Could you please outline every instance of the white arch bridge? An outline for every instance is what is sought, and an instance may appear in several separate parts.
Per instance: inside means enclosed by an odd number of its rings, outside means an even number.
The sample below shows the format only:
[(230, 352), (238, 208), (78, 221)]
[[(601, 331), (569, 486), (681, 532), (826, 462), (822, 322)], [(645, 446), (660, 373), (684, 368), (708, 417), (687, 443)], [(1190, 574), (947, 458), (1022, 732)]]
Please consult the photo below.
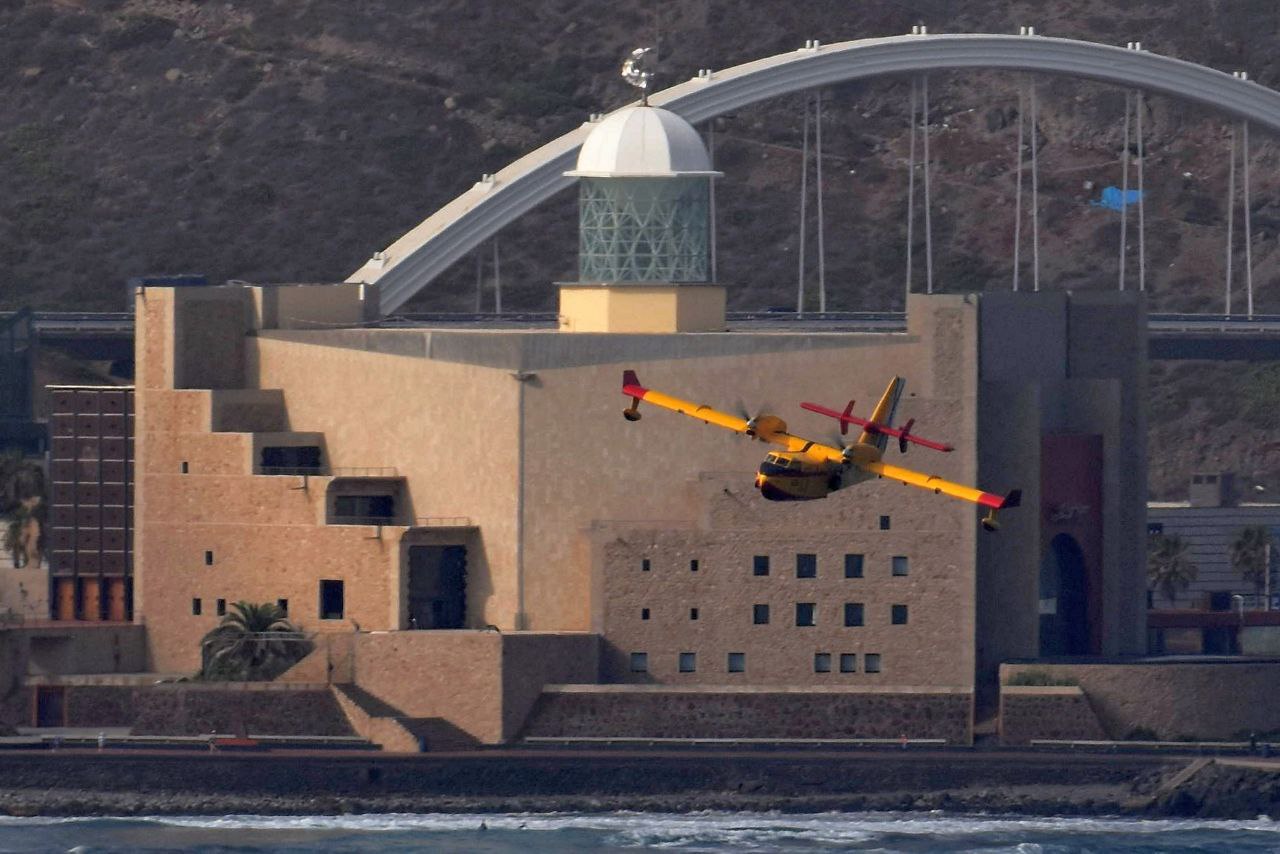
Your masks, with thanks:
[[(965, 69), (998, 69), (1048, 73), (1088, 78), (1192, 101), (1280, 133), (1280, 93), (1223, 71), (1139, 50), (1076, 40), (1029, 35), (917, 35), (913, 34), (804, 48), (718, 71), (709, 71), (651, 96), (650, 103), (673, 111), (695, 124), (767, 99), (827, 85), (876, 76)], [(353, 273), (347, 281), (380, 284), (383, 313), (395, 312), (449, 267), (524, 213), (574, 182), (564, 176), (593, 125), (587, 123), (528, 154), (456, 197)]]

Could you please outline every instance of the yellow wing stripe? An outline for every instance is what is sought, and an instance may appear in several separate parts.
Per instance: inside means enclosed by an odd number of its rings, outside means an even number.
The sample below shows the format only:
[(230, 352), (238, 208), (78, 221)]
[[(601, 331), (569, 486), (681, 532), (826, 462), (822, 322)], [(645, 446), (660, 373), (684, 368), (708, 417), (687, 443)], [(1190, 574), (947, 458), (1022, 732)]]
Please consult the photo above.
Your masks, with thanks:
[(986, 506), (998, 506), (1003, 498), (975, 488), (944, 480), (939, 477), (877, 462), (871, 462), (860, 465), (864, 470), (913, 486), (954, 497), (959, 499)]

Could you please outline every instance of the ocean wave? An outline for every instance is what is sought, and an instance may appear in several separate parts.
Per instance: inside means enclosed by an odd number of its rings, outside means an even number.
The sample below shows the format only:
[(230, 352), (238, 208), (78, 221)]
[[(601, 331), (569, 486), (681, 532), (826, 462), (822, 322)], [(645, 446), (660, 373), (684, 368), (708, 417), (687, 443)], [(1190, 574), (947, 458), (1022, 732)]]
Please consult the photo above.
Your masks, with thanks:
[(682, 814), (625, 812), (602, 814), (554, 813), (504, 814), (385, 814), (270, 816), (259, 815), (88, 817), (0, 817), (0, 827), (32, 827), (92, 823), (108, 826), (143, 825), (207, 830), (392, 832), (407, 831), (442, 833), (479, 830), (540, 832), (561, 831), (589, 831), (613, 835), (621, 845), (673, 847), (707, 844), (747, 847), (791, 841), (815, 844), (856, 844), (884, 838), (915, 839), (981, 836), (998, 845), (1008, 836), (1008, 846), (988, 849), (1034, 853), (1040, 848), (1026, 839), (1043, 834), (1098, 835), (1152, 835), (1204, 831), (1217, 834), (1243, 832), (1280, 834), (1280, 824), (1266, 819), (1242, 820), (1040, 817), (938, 813), (831, 813), (803, 814), (700, 812)]

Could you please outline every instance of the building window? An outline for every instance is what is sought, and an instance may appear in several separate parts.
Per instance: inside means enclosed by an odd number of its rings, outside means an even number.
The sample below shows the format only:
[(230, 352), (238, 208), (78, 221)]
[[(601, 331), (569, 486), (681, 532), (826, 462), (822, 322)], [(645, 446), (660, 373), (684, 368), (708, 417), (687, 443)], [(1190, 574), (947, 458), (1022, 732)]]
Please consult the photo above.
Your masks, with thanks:
[(852, 653), (840, 654), (839, 665), (841, 673), (853, 673), (857, 672), (857, 655)]
[(864, 657), (864, 671), (867, 673), (877, 673), (881, 672), (881, 658), (880, 654), (874, 653), (867, 653)]
[(698, 559), (691, 559), (689, 563), (690, 571), (693, 572), (697, 572), (699, 569), (699, 563)]
[(1162, 534), (1164, 529), (1163, 523), (1157, 522), (1149, 522), (1147, 526), (1147, 531), (1148, 535), (1153, 535)]
[(769, 557), (766, 555), (757, 555), (753, 557), (753, 576), (769, 576)]
[(739, 652), (731, 652), (727, 654), (727, 672), (732, 673), (740, 673), (745, 672), (746, 659), (745, 658), (745, 653)]
[(831, 657), (830, 653), (819, 652), (814, 654), (814, 673), (827, 673), (831, 672)]
[(696, 671), (696, 653), (690, 652), (680, 652), (678, 662), (678, 670), (682, 673), (691, 673)]
[(189, 465), (188, 461), (181, 461), (181, 474), (189, 474)]
[(863, 574), (864, 554), (846, 554), (844, 557), (844, 572), (845, 578), (862, 578)]
[(859, 627), (864, 625), (864, 605), (861, 603), (845, 603), (844, 608), (844, 625), (847, 627)]
[(699, 618), (699, 609), (695, 607), (690, 609), (689, 617), (691, 621), (697, 621)]
[(881, 515), (879, 518), (879, 526), (880, 530), (890, 530), (891, 525), (890, 516), (888, 515)]
[(908, 606), (905, 604), (895, 604), (891, 606), (891, 623), (894, 625), (903, 625), (908, 623)]
[(191, 614), (198, 616), (202, 614), (202, 600), (199, 598), (193, 598), (191, 601)]
[(288, 617), (288, 598), (282, 598), (277, 600), (277, 605), (283, 616)]
[(216, 600), (216, 614), (219, 616), (225, 616), (226, 612), (226, 600), (221, 598)]
[(799, 627), (811, 627), (815, 625), (816, 603), (796, 603), (795, 625)]
[(212, 550), (206, 550), (204, 553), (204, 562), (207, 567), (213, 565), (214, 559), (214, 554)]
[(753, 607), (753, 623), (757, 625), (769, 624), (769, 604), (755, 604)]
[(647, 653), (643, 652), (632, 652), (630, 655), (630, 671), (634, 673), (643, 673), (648, 672)]
[(817, 574), (817, 556), (814, 554), (796, 554), (796, 578), (815, 578)]
[(901, 577), (909, 575), (909, 560), (907, 556), (892, 556), (892, 575)]
[(641, 568), (643, 572), (647, 572), (651, 571), (651, 560), (646, 558), (641, 561)]
[(648, 621), (650, 618), (650, 608), (641, 608), (641, 621)]
[(319, 607), (320, 620), (343, 620), (345, 607), (344, 582), (340, 580), (320, 580), (319, 585), (320, 598)]

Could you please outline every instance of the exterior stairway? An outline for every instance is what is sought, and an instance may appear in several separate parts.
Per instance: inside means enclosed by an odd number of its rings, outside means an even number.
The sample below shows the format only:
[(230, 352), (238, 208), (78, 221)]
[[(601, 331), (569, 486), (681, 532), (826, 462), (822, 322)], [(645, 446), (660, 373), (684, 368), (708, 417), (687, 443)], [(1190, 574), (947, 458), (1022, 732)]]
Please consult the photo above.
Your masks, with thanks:
[(389, 752), (414, 752), (467, 749), (473, 748), (478, 744), (472, 737), (440, 718), (415, 718), (404, 715), (398, 710), (353, 683), (331, 685), (334, 695), (352, 727), (358, 734)]

